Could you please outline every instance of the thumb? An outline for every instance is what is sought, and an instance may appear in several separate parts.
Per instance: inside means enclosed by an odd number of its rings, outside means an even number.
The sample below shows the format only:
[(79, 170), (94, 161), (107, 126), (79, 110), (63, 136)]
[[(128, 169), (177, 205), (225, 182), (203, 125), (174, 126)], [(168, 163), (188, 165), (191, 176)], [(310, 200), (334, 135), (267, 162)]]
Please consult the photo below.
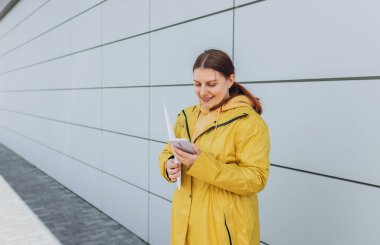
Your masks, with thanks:
[(192, 144), (192, 147), (196, 154), (201, 154), (201, 150), (200, 149), (196, 144)]

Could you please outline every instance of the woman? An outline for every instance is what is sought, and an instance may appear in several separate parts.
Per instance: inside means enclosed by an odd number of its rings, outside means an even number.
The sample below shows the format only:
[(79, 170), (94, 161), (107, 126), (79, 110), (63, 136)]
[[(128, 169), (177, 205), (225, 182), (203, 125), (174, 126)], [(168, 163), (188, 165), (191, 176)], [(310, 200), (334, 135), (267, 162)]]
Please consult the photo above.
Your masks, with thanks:
[[(188, 138), (192, 144), (195, 154), (189, 154), (175, 147), (172, 152), (170, 145), (166, 146), (160, 156), (161, 173), (168, 182), (175, 182), (180, 175), (182, 182), (181, 189), (174, 192), (172, 208), (171, 239), (171, 244), (213, 244), (217, 245), (228, 244), (260, 244), (259, 214), (257, 193), (264, 189), (269, 173), (269, 135), (268, 128), (260, 115), (262, 111), (259, 100), (255, 97), (242, 86), (234, 81), (234, 66), (229, 56), (221, 51), (212, 49), (205, 51), (198, 56), (193, 67), (194, 85), (195, 92), (199, 100), (199, 104), (185, 109), (179, 114), (175, 126), (175, 133), (177, 138)], [(174, 163), (174, 154), (181, 164)]]

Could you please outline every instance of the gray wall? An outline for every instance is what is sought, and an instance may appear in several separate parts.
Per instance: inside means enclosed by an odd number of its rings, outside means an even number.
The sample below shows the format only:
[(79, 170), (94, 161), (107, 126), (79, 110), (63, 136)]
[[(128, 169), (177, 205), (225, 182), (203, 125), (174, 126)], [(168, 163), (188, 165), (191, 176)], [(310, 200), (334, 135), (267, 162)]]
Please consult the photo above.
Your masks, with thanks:
[(173, 119), (183, 107), (196, 103), (192, 87), (192, 64), (199, 53), (207, 48), (223, 49), (235, 58), (237, 81), (243, 82), (256, 95), (262, 99), (265, 119), (271, 130), (271, 172), (267, 187), (260, 195), (261, 241), (272, 244), (380, 244), (380, 115), (378, 111), (380, 87), (380, 16), (377, 12), (380, 7), (379, 1), (328, 0), (246, 1), (215, 0), (211, 1), (127, 0), (23, 0), (18, 3), (0, 23), (0, 142), (4, 144), (151, 244), (169, 244), (171, 196), (175, 186), (167, 183), (160, 177), (157, 158), (167, 138), (163, 117), (162, 100), (166, 101)]

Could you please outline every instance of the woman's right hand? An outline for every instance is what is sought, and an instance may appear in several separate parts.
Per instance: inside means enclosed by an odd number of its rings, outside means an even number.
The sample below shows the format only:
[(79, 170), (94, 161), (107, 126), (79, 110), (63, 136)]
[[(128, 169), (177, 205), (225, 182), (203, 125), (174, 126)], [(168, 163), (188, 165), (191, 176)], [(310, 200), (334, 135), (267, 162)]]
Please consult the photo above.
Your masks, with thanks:
[(180, 176), (181, 172), (181, 164), (179, 163), (175, 163), (174, 159), (169, 159), (166, 163), (166, 170), (168, 174), (168, 176), (172, 182), (176, 182), (178, 177)]

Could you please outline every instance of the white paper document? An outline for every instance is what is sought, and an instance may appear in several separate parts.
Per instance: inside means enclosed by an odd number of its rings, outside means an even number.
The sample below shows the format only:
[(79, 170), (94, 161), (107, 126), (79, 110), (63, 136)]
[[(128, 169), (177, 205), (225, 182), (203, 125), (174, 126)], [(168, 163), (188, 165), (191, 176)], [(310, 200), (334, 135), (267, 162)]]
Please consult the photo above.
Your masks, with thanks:
[[(164, 104), (164, 108), (165, 118), (168, 134), (168, 138), (171, 139), (176, 139), (173, 127), (169, 116), (167, 110), (165, 103)], [(178, 190), (180, 190), (181, 184), (181, 174), (177, 179), (177, 186)], [(175, 156), (174, 157), (174, 162), (178, 164), (179, 162)], [(171, 145), (172, 150), (173, 152), (173, 148)]]

